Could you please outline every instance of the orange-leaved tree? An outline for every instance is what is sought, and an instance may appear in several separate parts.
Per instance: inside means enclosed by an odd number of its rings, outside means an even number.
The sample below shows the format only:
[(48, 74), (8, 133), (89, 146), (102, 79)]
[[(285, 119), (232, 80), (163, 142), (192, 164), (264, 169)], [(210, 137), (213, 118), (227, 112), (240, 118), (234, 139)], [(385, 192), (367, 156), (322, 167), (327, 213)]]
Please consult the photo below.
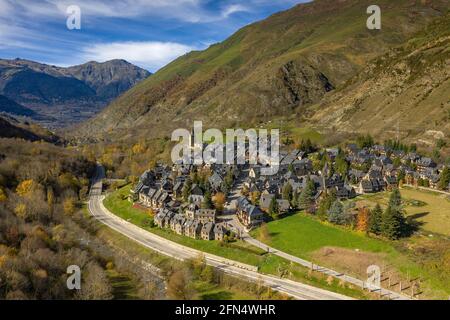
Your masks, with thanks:
[(368, 232), (369, 220), (370, 210), (366, 207), (362, 207), (364, 208), (360, 208), (357, 217), (357, 222), (356, 227), (358, 231)]

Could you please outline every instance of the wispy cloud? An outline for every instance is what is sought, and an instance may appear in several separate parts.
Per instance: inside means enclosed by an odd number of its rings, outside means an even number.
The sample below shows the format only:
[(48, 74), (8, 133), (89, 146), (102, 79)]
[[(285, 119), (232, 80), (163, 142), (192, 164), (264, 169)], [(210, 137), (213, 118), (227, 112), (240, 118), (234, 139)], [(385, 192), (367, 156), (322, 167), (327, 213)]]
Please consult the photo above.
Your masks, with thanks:
[(123, 42), (99, 44), (94, 44), (83, 49), (82, 56), (85, 60), (93, 60), (102, 62), (114, 59), (123, 59), (152, 71), (157, 70), (171, 61), (182, 55), (195, 49), (196, 48), (182, 44), (169, 42), (156, 42), (151, 41), (147, 42)]
[(80, 7), (83, 15), (88, 19), (103, 18), (131, 18), (151, 16), (169, 20), (172, 19), (193, 23), (201, 23), (215, 21), (227, 18), (234, 13), (248, 11), (251, 9), (240, 4), (231, 4), (224, 6), (219, 12), (208, 9), (207, 5), (209, 1), (205, 0), (21, 0), (20, 2), (13, 0), (0, 0), (0, 16), (5, 17), (10, 16), (14, 11), (14, 14), (29, 17), (52, 18), (64, 16), (68, 7), (72, 5), (76, 5)]
[[(50, 61), (59, 65), (77, 64), (92, 60), (103, 61), (111, 59), (124, 59), (153, 71), (158, 69), (174, 59), (192, 50), (203, 49), (210, 43), (219, 42), (241, 27), (277, 11), (290, 7), (293, 3), (301, 0), (216, 0), (19, 0), (0, 0), (0, 57), (19, 57), (41, 61)], [(77, 5), (81, 8), (82, 20), (82, 30), (70, 31), (66, 29), (66, 8), (71, 5)]]
[(233, 14), (239, 12), (250, 12), (251, 10), (251, 9), (243, 5), (239, 4), (233, 4), (226, 7), (222, 10), (221, 15), (223, 18), (227, 18)]

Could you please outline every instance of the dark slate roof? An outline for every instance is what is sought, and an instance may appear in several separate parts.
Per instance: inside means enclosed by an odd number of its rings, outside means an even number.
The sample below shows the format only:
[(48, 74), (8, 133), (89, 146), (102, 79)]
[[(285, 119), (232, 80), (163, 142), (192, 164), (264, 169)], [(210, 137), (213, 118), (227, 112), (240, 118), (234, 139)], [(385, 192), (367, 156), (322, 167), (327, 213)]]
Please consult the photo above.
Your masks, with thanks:
[(248, 207), (247, 205), (247, 211), (246, 209), (247, 214), (251, 217), (260, 216), (263, 214), (258, 207), (257, 207), (253, 205), (249, 205)]
[(361, 185), (364, 191), (374, 191), (374, 187), (371, 181), (369, 180), (363, 180), (362, 182), (361, 180)]
[(223, 179), (217, 172), (213, 172), (213, 173), (208, 179), (208, 180), (210, 184), (213, 188), (218, 188), (222, 185), (223, 181)]
[(151, 187), (148, 191), (147, 195), (151, 200), (157, 191), (156, 189), (152, 188)]
[(153, 196), (152, 199), (153, 200), (157, 201), (158, 199), (161, 195), (163, 191), (160, 189), (159, 188)]
[(141, 192), (143, 187), (144, 187), (144, 185), (140, 180), (136, 185), (133, 190), (134, 193), (139, 193)]
[(353, 176), (357, 178), (361, 178), (365, 176), (365, 173), (363, 171), (355, 169), (350, 169), (349, 174), (349, 176)]
[(176, 192), (181, 191), (183, 187), (183, 182), (179, 181), (177, 181), (173, 188), (173, 191)]
[(385, 179), (386, 182), (391, 185), (396, 184), (397, 184), (397, 178), (394, 176), (386, 176)]
[(431, 158), (423, 157), (421, 159), (417, 161), (417, 164), (420, 166), (426, 167), (430, 167), (434, 165), (434, 163), (432, 159)]
[(193, 184), (191, 188), (191, 195), (203, 195), (203, 191), (201, 189), (197, 184)]

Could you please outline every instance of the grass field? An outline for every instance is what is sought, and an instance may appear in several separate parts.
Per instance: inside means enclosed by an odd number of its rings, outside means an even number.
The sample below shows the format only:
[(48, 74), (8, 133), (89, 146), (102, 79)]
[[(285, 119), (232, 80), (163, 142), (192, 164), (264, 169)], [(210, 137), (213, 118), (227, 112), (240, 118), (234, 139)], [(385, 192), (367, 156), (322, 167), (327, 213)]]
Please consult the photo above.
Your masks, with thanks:
[[(133, 208), (132, 204), (124, 197), (129, 194), (130, 186), (126, 186), (106, 196), (104, 203), (106, 208), (120, 217), (149, 231), (170, 240), (192, 248), (258, 267), (261, 272), (274, 275), (287, 277), (300, 282), (329, 290), (360, 299), (366, 299), (371, 297), (369, 294), (351, 286), (347, 286), (335, 281), (328, 279), (322, 275), (315, 273), (311, 274), (309, 270), (299, 265), (296, 265), (282, 258), (275, 256), (242, 241), (237, 241), (233, 243), (226, 245), (216, 241), (205, 241), (192, 239), (187, 237), (178, 235), (168, 230), (150, 227), (151, 216), (144, 210)], [(205, 298), (214, 297), (215, 293), (221, 295), (221, 290), (212, 289), (210, 296), (207, 292)], [(227, 296), (244, 297), (238, 293), (223, 293)]]
[[(329, 246), (334, 246), (372, 252), (392, 252), (393, 249), (386, 243), (379, 240), (369, 238), (361, 234), (341, 229), (331, 225), (324, 224), (305, 214), (296, 214), (280, 220), (274, 221), (268, 224), (269, 231), (271, 235), (271, 244), (275, 247), (294, 255), (307, 259), (312, 258), (312, 253), (321, 248)], [(257, 229), (252, 233), (257, 238)]]
[[(450, 236), (450, 201), (446, 195), (430, 191), (416, 189), (409, 187), (404, 187), (400, 190), (404, 204), (404, 208), (407, 216), (420, 223), (422, 229), (432, 232)], [(387, 206), (389, 195), (388, 191), (383, 193), (371, 194), (361, 196), (353, 200), (360, 206), (366, 206), (373, 207), (377, 204), (379, 204), (383, 207)]]

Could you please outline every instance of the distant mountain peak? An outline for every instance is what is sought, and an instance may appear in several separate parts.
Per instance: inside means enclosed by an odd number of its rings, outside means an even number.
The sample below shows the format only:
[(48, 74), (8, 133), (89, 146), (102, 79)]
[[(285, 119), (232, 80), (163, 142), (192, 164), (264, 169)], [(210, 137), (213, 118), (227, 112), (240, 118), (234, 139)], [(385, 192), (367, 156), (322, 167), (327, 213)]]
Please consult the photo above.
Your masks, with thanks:
[[(112, 100), (151, 74), (147, 71), (122, 59), (118, 59), (102, 62), (91, 61), (80, 65), (65, 68), (41, 63), (21, 58), (17, 58), (12, 60), (0, 59), (0, 94), (10, 101), (3, 100), (2, 112), (15, 111), (10, 114), (30, 117), (40, 122), (45, 118), (44, 125), (59, 126), (84, 120), (93, 115)], [(53, 122), (54, 116), (58, 122)]]

